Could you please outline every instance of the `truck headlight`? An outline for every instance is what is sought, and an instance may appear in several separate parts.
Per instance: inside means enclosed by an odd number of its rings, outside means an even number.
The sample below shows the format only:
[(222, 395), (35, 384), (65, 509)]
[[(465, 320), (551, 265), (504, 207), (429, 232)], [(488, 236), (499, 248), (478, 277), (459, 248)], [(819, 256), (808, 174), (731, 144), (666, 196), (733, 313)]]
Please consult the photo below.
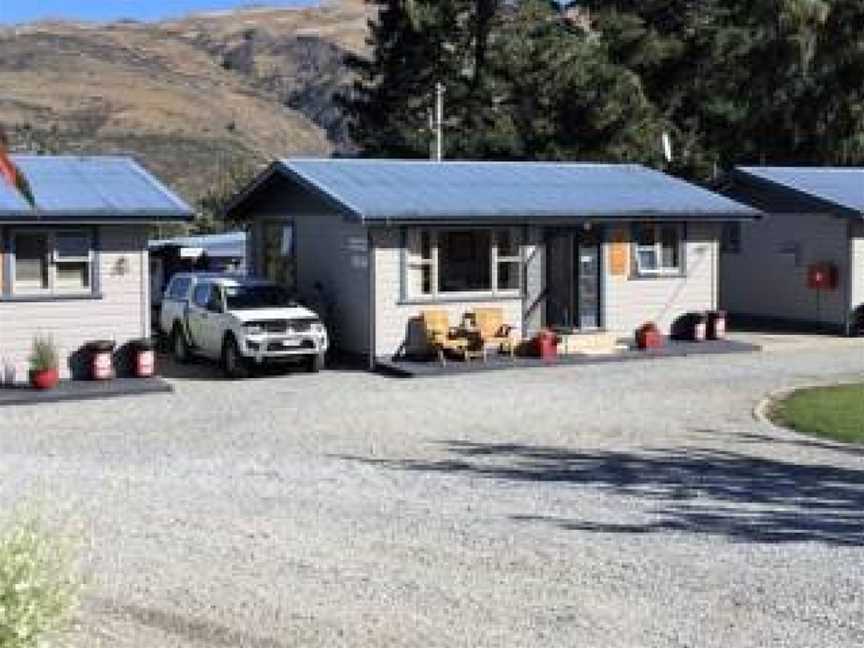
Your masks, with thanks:
[(263, 327), (258, 324), (245, 324), (243, 328), (246, 335), (259, 335), (263, 333)]
[(320, 321), (312, 322), (311, 328), (313, 332), (319, 335), (324, 335), (326, 332), (324, 325)]

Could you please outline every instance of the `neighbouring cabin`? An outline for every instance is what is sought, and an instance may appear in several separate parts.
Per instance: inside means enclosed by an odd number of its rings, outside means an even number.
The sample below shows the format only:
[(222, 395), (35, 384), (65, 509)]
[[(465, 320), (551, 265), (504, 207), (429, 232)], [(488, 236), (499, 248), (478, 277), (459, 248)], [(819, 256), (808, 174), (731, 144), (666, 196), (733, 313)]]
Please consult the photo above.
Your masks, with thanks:
[(719, 244), (724, 222), (758, 219), (758, 211), (662, 173), (638, 165), (354, 160), (286, 160), (275, 163), (231, 204), (231, 217), (250, 223), (249, 271), (289, 284), (310, 303), (324, 305), (336, 345), (344, 351), (385, 359), (425, 343), (417, 322), (423, 308), (446, 308), (455, 326), (470, 309), (488, 306), (504, 309), (505, 319), (527, 337), (546, 327), (573, 332), (605, 331), (630, 336), (639, 325), (653, 320), (666, 332), (683, 314), (718, 308)]
[(156, 310), (161, 304), (164, 291), (174, 275), (179, 272), (215, 272), (246, 275), (247, 234), (243, 232), (228, 232), (223, 233), (152, 240), (149, 243), (151, 293), (151, 303)]
[(118, 347), (134, 339), (150, 336), (150, 282), (147, 244), (151, 227), (159, 223), (193, 220), (194, 215), (191, 209), (130, 158), (118, 157), (11, 156), (31, 184), (36, 203), (32, 207), (12, 187), (0, 183), (0, 368), (3, 376), (26, 380), (28, 367), (27, 360), (34, 334), (52, 336), (61, 357), (61, 375), (69, 376), (83, 345), (90, 340), (114, 340)]
[(724, 231), (721, 259), (721, 306), (740, 319), (768, 325), (827, 330), (845, 334), (864, 331), (864, 168), (816, 168), (742, 167), (729, 174), (723, 188), (723, 194), (771, 214), (768, 218), (751, 224), (729, 224)]

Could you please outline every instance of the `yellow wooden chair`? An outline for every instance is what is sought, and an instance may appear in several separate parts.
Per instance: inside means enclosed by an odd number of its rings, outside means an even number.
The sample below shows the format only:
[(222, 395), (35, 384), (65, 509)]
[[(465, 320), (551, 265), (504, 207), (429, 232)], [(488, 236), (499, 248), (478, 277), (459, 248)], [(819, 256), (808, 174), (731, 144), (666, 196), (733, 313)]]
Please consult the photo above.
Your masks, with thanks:
[(511, 358), (515, 357), (515, 351), (519, 341), (514, 328), (504, 322), (503, 309), (495, 307), (488, 307), (484, 308), (475, 308), (468, 316), (478, 331), (484, 348), (497, 348), (499, 352), (509, 354)]
[(437, 354), (442, 366), (446, 364), (446, 353), (450, 352), (460, 354), (464, 360), (468, 359), (469, 340), (463, 331), (455, 327), (450, 326), (448, 311), (437, 310), (425, 310), (421, 312), (421, 318), (423, 322), (427, 343)]

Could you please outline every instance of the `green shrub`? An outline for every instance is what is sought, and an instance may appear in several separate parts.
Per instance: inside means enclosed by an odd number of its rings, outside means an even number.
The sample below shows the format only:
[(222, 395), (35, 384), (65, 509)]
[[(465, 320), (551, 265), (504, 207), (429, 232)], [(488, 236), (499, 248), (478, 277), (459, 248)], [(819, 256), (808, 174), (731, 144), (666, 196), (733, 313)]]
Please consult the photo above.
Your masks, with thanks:
[(16, 525), (10, 530), (0, 535), (0, 648), (37, 648), (48, 637), (61, 631), (75, 608), (80, 585), (74, 563), (71, 543), (48, 533), (35, 521)]
[(51, 337), (38, 335), (33, 338), (31, 350), (29, 357), (30, 368), (34, 371), (43, 371), (57, 369), (59, 365), (59, 360), (56, 345)]

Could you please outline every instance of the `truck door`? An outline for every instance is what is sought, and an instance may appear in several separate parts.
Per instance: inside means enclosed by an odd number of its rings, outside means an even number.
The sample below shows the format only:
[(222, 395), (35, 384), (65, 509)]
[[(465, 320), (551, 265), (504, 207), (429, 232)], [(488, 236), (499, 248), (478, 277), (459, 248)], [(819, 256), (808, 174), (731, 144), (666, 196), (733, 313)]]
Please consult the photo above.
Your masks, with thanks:
[(211, 283), (199, 283), (194, 288), (187, 315), (187, 326), (190, 342), (199, 352), (210, 355), (211, 351), (207, 342), (208, 330), (208, 321), (210, 314), (207, 308), (212, 287)]
[(226, 316), (223, 298), (223, 290), (219, 285), (213, 284), (208, 298), (207, 307), (207, 317), (203, 324), (205, 344), (207, 345), (208, 353), (214, 354), (214, 357), (221, 355), (224, 332), (228, 330), (229, 326), (225, 320)]

